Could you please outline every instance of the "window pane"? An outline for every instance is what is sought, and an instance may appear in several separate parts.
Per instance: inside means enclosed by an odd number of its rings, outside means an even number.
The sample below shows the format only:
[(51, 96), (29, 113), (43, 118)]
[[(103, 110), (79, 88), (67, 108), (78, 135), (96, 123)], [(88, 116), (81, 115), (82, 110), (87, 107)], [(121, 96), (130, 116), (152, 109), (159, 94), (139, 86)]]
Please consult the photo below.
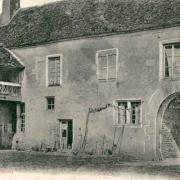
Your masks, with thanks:
[(107, 79), (107, 69), (99, 69), (99, 79), (102, 80), (100, 79), (105, 80)]
[(166, 45), (165, 48), (165, 52), (168, 57), (171, 57), (172, 55), (172, 45)]
[(102, 68), (107, 67), (107, 57), (105, 56), (99, 56), (98, 59), (98, 63), (99, 69), (104, 69)]
[(180, 44), (175, 44), (174, 47), (174, 55), (180, 57)]
[(174, 77), (180, 77), (180, 67), (175, 67), (174, 70)]
[(113, 68), (109, 68), (108, 71), (108, 79), (110, 80), (111, 79), (115, 79), (116, 77), (116, 67), (111, 67)]
[(173, 70), (174, 74), (174, 77), (180, 77), (180, 44), (175, 44), (174, 47), (174, 72)]
[(112, 54), (108, 55), (108, 65), (109, 67), (114, 66), (116, 66), (116, 55), (115, 54)]

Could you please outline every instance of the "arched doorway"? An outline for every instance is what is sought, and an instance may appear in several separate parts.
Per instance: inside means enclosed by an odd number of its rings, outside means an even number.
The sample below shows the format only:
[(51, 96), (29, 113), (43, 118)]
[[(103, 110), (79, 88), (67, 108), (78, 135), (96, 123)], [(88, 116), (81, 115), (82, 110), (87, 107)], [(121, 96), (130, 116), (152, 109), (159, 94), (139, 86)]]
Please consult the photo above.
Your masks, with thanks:
[(159, 155), (161, 159), (170, 158), (180, 158), (180, 92), (177, 92), (167, 97), (162, 103), (159, 109), (157, 117), (157, 130), (156, 128), (157, 134), (157, 152)]

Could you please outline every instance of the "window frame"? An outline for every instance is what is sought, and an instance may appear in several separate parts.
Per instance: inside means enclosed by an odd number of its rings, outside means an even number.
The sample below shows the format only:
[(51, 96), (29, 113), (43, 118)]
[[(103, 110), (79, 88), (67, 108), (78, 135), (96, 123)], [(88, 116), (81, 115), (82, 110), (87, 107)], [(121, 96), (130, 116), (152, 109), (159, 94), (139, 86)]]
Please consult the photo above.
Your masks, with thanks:
[[(50, 55), (47, 55), (46, 58), (46, 86), (49, 87), (57, 87), (62, 85), (62, 63), (63, 65), (62, 61), (63, 55), (61, 54), (54, 54)], [(57, 58), (55, 57), (60, 57), (60, 80), (59, 85), (50, 85), (49, 82), (49, 58)]]
[[(54, 111), (55, 109), (55, 96), (47, 96), (45, 97), (46, 99), (46, 110), (49, 111)], [(48, 102), (48, 99), (51, 99), (49, 98), (53, 98), (54, 103), (52, 104), (53, 103), (49, 104)], [(51, 106), (51, 108), (50, 109), (47, 107)], [(53, 108), (52, 109), (52, 107), (53, 107)]]
[[(97, 80), (100, 82), (107, 82), (116, 81), (117, 79), (118, 69), (119, 55), (119, 49), (117, 48), (112, 48), (110, 49), (105, 49), (96, 51), (96, 66), (97, 66), (96, 70)], [(100, 79), (99, 76), (99, 54), (103, 52), (110, 51), (112, 50), (115, 50), (116, 52), (116, 75), (115, 79), (109, 79), (108, 74), (108, 69), (109, 69), (107, 65), (107, 72), (106, 79)], [(108, 56), (108, 54), (105, 55)]]
[[(124, 126), (137, 128), (135, 127), (142, 127), (142, 110), (143, 106), (142, 108), (143, 103), (142, 99), (116, 99), (116, 101), (115, 99), (113, 103), (114, 105), (114, 126), (120, 127)], [(117, 111), (118, 105), (120, 102), (125, 103), (127, 103), (127, 110), (129, 107), (132, 111), (132, 103), (136, 103), (136, 102), (140, 103), (140, 110), (139, 119), (138, 123), (134, 123), (133, 125), (132, 121), (132, 112), (126, 112), (126, 123), (122, 124), (124, 123), (118, 123), (119, 119), (118, 114), (118, 109)]]
[(159, 81), (164, 80), (162, 79), (171, 80), (178, 80), (180, 79), (180, 75), (177, 77), (174, 76), (174, 71), (173, 73), (174, 69), (174, 50), (172, 50), (172, 61), (171, 59), (172, 66), (171, 75), (168, 76), (170, 77), (166, 77), (165, 72), (165, 46), (169, 46), (167, 45), (174, 47), (174, 45), (178, 43), (180, 44), (180, 39), (178, 38), (179, 39), (174, 39), (166, 40), (159, 42)]

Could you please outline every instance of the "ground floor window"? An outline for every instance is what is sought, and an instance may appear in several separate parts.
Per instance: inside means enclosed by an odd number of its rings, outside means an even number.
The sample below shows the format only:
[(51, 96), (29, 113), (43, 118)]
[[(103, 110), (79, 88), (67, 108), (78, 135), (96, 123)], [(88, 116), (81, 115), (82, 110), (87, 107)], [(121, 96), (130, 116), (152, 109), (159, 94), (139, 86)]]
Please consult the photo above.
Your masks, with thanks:
[(23, 102), (21, 105), (21, 116), (20, 114), (21, 118), (21, 132), (25, 132), (25, 105)]
[(141, 101), (136, 101), (132, 100), (134, 101), (129, 100), (123, 101), (119, 100), (117, 101), (116, 102), (116, 107), (115, 105), (116, 113), (116, 125), (120, 125), (129, 124), (136, 125), (140, 123), (141, 106)]

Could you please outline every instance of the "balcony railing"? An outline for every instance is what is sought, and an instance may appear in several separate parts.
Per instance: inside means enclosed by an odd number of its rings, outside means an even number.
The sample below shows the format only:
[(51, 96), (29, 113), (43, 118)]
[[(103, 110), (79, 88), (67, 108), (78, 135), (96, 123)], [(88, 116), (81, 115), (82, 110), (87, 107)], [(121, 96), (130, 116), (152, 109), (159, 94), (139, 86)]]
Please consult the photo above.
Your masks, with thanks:
[(4, 82), (0, 81), (0, 99), (18, 100), (21, 96), (21, 85), (16, 83)]

